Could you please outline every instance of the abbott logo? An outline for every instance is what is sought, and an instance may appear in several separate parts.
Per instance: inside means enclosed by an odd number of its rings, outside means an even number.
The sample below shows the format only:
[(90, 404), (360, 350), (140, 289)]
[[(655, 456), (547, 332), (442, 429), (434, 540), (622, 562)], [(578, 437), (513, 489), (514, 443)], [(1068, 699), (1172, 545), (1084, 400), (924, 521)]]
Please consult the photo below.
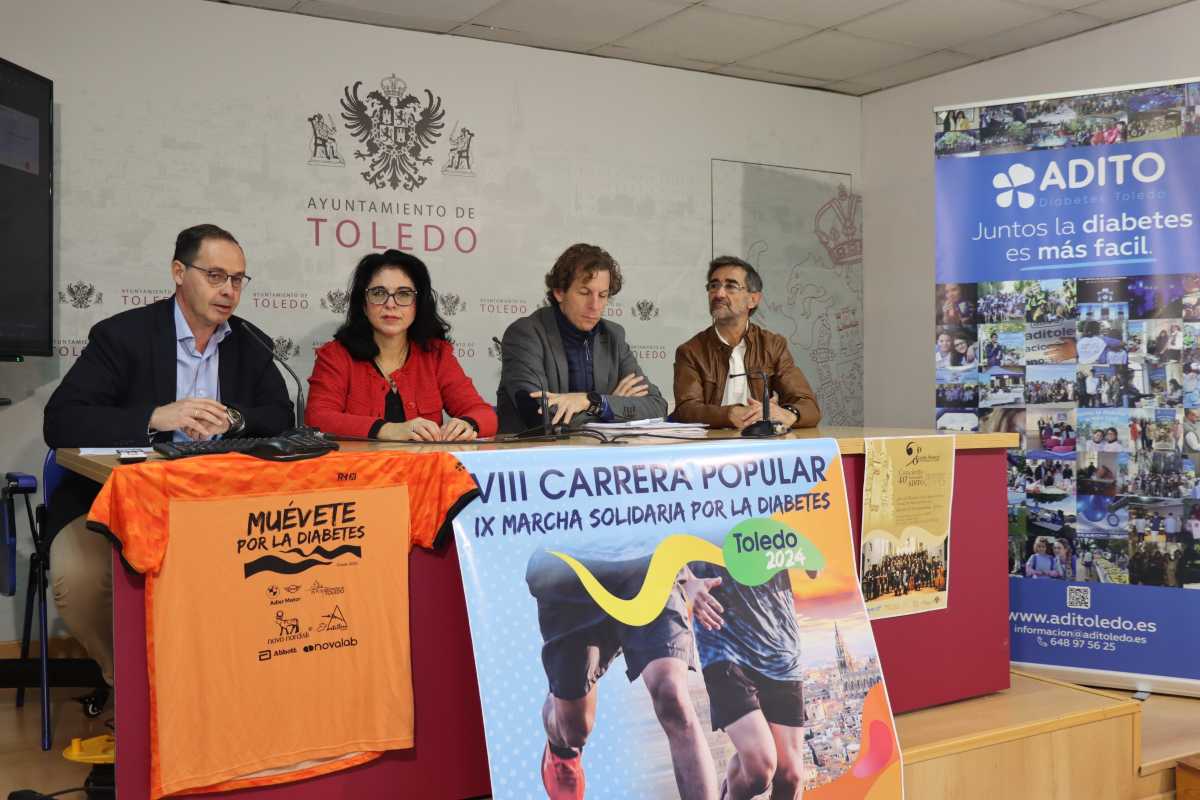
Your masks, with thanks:
[(1022, 191), (1017, 188), (1032, 183), (1036, 177), (1034, 171), (1029, 167), (1023, 164), (1012, 164), (1006, 172), (1001, 172), (994, 175), (992, 182), (994, 188), (999, 190), (995, 200), (997, 205), (1002, 208), (1009, 208), (1012, 204), (1015, 193), (1019, 207), (1027, 210), (1035, 203), (1035, 196), (1030, 192)]

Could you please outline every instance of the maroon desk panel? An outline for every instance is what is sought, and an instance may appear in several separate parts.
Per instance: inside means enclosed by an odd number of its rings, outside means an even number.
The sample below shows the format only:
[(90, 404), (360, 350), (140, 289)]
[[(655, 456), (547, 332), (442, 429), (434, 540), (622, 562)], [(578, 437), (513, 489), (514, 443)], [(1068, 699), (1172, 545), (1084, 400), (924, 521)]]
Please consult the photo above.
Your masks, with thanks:
[[(944, 610), (874, 621), (873, 628), (893, 712), (900, 713), (999, 691), (1009, 687), (1009, 629), (1008, 618), (1006, 452), (1001, 450), (958, 450), (956, 456), (949, 559), (949, 600)], [(856, 552), (861, 544), (862, 489), (865, 461), (862, 455), (843, 457)]]
[[(1009, 686), (1009, 652), (1005, 451), (982, 450), (957, 452), (950, 552), (949, 605), (944, 610), (874, 622), (874, 630), (891, 701), (897, 713), (1003, 690)], [(372, 763), (302, 782), (239, 791), (232, 797), (279, 800), (347, 800), (382, 796), (428, 800), (459, 800), (491, 794), (477, 683), (456, 551), (452, 543), (441, 553), (414, 551), (410, 574), (410, 601), (417, 746), (409, 751), (391, 751)], [(119, 730), (118, 793), (121, 800), (146, 800), (149, 796), (149, 714), (142, 577), (128, 573), (118, 561), (115, 565), (116, 724)], [(856, 549), (860, 541), (864, 457), (842, 457)], [(219, 717), (223, 697), (211, 699), (212, 713)]]

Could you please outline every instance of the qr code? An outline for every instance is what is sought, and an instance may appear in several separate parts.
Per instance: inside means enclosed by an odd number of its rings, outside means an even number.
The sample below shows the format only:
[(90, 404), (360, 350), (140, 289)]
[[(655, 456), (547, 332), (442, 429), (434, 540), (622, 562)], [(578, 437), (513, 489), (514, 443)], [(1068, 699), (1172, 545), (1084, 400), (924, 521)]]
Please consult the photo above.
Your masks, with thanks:
[(1087, 586), (1068, 586), (1066, 604), (1068, 608), (1077, 609), (1091, 609), (1091, 589)]

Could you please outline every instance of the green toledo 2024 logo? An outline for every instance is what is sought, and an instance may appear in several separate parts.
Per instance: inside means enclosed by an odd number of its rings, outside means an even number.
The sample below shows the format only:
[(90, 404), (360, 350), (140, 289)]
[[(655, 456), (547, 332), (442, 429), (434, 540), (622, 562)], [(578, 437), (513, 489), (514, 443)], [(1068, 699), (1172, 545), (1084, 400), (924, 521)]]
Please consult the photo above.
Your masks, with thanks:
[(753, 518), (740, 523), (727, 534), (722, 550), (726, 568), (735, 580), (747, 586), (763, 585), (781, 571), (791, 569), (802, 569), (813, 579), (825, 566), (825, 558), (810, 540), (785, 523), (769, 518)]

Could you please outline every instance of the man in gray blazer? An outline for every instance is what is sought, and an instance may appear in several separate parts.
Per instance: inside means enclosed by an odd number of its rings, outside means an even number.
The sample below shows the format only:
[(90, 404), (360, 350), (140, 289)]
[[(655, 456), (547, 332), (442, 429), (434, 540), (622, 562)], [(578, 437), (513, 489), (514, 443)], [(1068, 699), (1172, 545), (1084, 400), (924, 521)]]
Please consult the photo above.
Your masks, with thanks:
[[(540, 716), (548, 738), (542, 752), (541, 774), (548, 798), (584, 798), (586, 782), (582, 755), (596, 721), (597, 683), (612, 660), (624, 652), (630, 682), (642, 678), (668, 742), (680, 797), (715, 798), (717, 793), (715, 768), (687, 684), (693, 641), (681, 592), (675, 591), (653, 623), (636, 628), (618, 624), (598, 608), (571, 573), (564, 587), (538, 577), (540, 563), (535, 556), (526, 575), (538, 604), (539, 624), (543, 639), (542, 662), (550, 687)], [(498, 405), (501, 432), (541, 429), (540, 400), (545, 390), (552, 425), (664, 417), (668, 406), (657, 388), (646, 379), (626, 342), (622, 327), (602, 319), (609, 298), (621, 289), (620, 267), (605, 250), (593, 245), (574, 244), (561, 255), (545, 279), (549, 305), (512, 324), (504, 334)], [(644, 576), (632, 574), (631, 583), (640, 586)]]
[(666, 416), (667, 404), (657, 387), (648, 381), (626, 342), (623, 328), (602, 318), (609, 299), (620, 291), (622, 281), (619, 264), (605, 251), (595, 245), (575, 244), (565, 250), (545, 278), (549, 305), (511, 324), (502, 338), (502, 374), (497, 396), (500, 431), (513, 433), (541, 427), (540, 398), (545, 390), (552, 424), (581, 425), (590, 421), (623, 421)]

